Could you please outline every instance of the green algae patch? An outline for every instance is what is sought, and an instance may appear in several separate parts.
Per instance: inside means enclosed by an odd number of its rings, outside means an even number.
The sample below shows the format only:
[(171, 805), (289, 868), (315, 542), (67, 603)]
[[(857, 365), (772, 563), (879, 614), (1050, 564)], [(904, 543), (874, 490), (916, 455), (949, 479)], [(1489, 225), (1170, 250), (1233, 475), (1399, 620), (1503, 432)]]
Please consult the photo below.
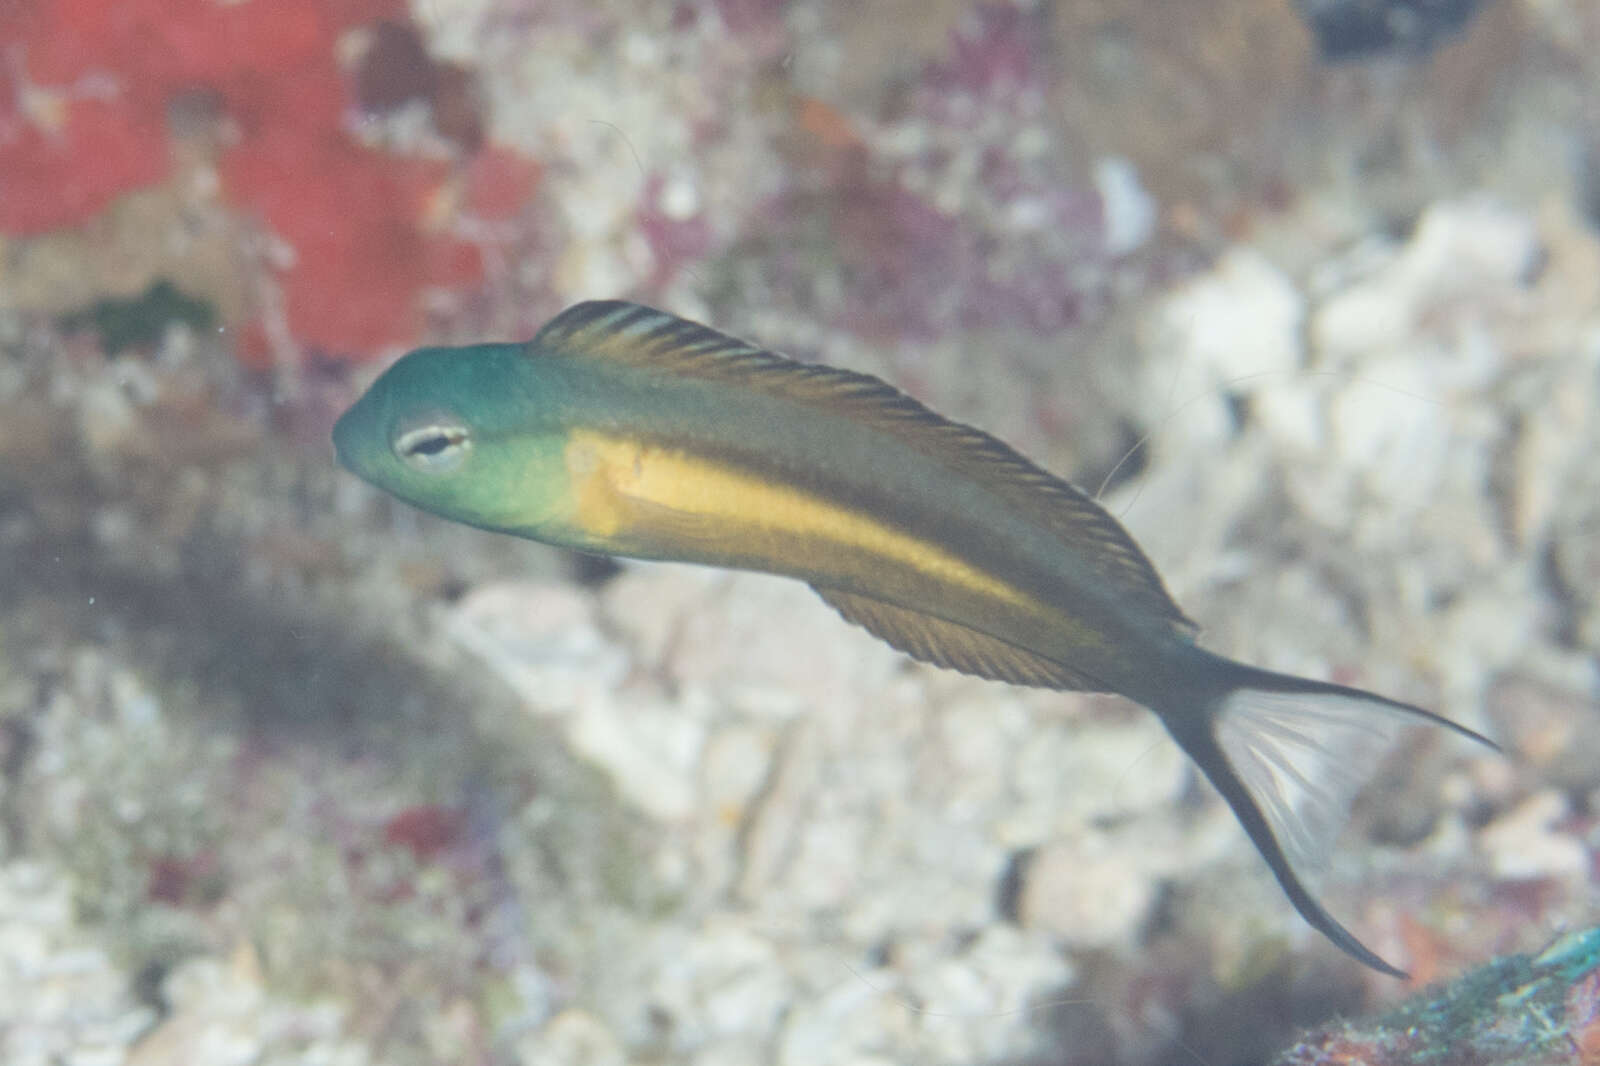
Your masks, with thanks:
[(85, 309), (63, 316), (62, 325), (69, 329), (92, 329), (98, 333), (105, 351), (112, 356), (126, 349), (155, 347), (160, 342), (167, 328), (174, 324), (183, 324), (198, 332), (214, 328), (218, 322), (215, 308), (206, 300), (188, 295), (167, 279), (157, 279), (137, 296), (125, 299), (110, 297), (97, 301)]
[(1576, 1061), (1589, 1062), (1600, 1049), (1600, 926), (1567, 935), (1537, 955), (1521, 954), (1500, 957), (1450, 982), (1433, 987), (1390, 1012), (1369, 1020), (1340, 1022), (1310, 1034), (1274, 1061), (1279, 1066), (1361, 1062), (1369, 1066), (1423, 1066), (1462, 1063), (1487, 1066), (1565, 1066)]

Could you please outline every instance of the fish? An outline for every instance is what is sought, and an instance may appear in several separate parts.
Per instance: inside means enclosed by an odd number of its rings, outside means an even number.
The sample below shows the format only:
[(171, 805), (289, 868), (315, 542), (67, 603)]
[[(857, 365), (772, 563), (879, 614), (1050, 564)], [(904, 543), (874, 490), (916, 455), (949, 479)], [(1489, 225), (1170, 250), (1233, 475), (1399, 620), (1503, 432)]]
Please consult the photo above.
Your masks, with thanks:
[(338, 420), (332, 433), (337, 459), (350, 472), (417, 508), (468, 525), (591, 553), (765, 572), (806, 581), (839, 615), (917, 660), (999, 682), (1060, 690), (1117, 693), (1151, 710), (1228, 805), (1298, 914), (1337, 947), (1377, 972), (1405, 977), (1332, 917), (1308, 887), (1376, 760), (1409, 725), (1432, 724), (1498, 750), (1490, 739), (1421, 707), (1343, 685), (1267, 671), (1206, 651), (1149, 559), (1119, 522), (1091, 497), (983, 431), (940, 416), (876, 376), (792, 359), (666, 312), (626, 301), (587, 301), (563, 310), (526, 342), (418, 348), (391, 364)]

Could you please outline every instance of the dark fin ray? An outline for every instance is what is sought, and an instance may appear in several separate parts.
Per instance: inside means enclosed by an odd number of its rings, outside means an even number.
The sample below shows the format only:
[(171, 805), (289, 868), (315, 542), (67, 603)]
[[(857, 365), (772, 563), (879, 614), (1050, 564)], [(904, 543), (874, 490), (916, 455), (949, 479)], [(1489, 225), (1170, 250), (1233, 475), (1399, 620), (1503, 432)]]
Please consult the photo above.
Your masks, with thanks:
[(527, 346), (531, 354), (559, 353), (660, 369), (673, 375), (728, 383), (867, 424), (940, 463), (955, 475), (980, 483), (1008, 507), (1051, 530), (1061, 540), (1064, 551), (1077, 551), (1107, 580), (1117, 598), (1160, 618), (1185, 638), (1192, 638), (1196, 628), (1170, 598), (1153, 566), (1120, 524), (1086, 494), (1042, 469), (988, 433), (945, 419), (876, 377), (826, 366), (800, 363), (687, 320), (640, 305), (618, 301), (596, 301), (576, 304), (550, 321)]
[(1448, 718), (1418, 706), (1378, 695), (1362, 689), (1274, 672), (1224, 660), (1238, 672), (1240, 686), (1289, 695), (1333, 696), (1375, 704), (1384, 712), (1397, 716), (1413, 725), (1431, 725), (1438, 726), (1499, 753), (1503, 753), (1501, 746), (1493, 740)]
[(922, 613), (861, 595), (813, 586), (816, 592), (848, 621), (860, 626), (914, 659), (981, 677), (1019, 685), (1067, 690), (1106, 691), (1103, 684), (1026, 650), (981, 632)]
[(1387, 962), (1366, 946), (1327, 911), (1315, 898), (1294, 871), (1272, 833), (1263, 814), (1239, 778), (1228, 766), (1214, 739), (1206, 738), (1184, 746), (1187, 753), (1199, 766), (1230, 807), (1295, 909), (1310, 926), (1325, 936), (1338, 948), (1365, 965), (1387, 975), (1408, 980), (1409, 974)]
[(1171, 715), (1162, 714), (1176, 738), (1227, 802), (1295, 908), (1306, 921), (1346, 953), (1383, 974), (1407, 976), (1372, 952), (1323, 908), (1302, 880), (1299, 870), (1312, 871), (1323, 864), (1357, 794), (1384, 753), (1407, 728), (1423, 724), (1439, 725), (1498, 751), (1496, 744), (1475, 732), (1421, 708), (1353, 688), (1271, 673), (1207, 655), (1233, 685), (1213, 703), (1199, 723), (1189, 719), (1175, 727)]

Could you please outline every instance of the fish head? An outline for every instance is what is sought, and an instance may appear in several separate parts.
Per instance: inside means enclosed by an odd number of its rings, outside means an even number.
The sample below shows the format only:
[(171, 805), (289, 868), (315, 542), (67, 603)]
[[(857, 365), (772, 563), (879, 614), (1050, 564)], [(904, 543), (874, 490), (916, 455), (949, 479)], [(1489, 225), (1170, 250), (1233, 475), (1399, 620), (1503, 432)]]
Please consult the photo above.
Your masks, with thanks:
[(485, 344), (460, 348), (422, 348), (405, 355), (381, 375), (335, 425), (332, 436), (338, 462), (355, 475), (409, 503), (446, 518), (497, 531), (536, 535), (541, 519), (566, 500), (566, 484), (561, 431), (554, 414), (557, 406), (530, 371), (523, 345)]

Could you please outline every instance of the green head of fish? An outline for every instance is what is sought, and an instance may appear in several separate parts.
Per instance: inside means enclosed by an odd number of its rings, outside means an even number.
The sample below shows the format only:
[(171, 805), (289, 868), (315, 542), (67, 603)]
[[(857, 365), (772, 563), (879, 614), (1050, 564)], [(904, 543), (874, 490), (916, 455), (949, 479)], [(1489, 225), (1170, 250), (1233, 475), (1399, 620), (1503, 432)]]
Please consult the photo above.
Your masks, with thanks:
[(332, 438), (340, 464), (359, 477), (424, 510), (478, 527), (529, 535), (565, 508), (568, 495), (558, 398), (531, 365), (524, 345), (486, 344), (460, 348), (425, 348), (411, 352), (391, 366), (336, 423)]

